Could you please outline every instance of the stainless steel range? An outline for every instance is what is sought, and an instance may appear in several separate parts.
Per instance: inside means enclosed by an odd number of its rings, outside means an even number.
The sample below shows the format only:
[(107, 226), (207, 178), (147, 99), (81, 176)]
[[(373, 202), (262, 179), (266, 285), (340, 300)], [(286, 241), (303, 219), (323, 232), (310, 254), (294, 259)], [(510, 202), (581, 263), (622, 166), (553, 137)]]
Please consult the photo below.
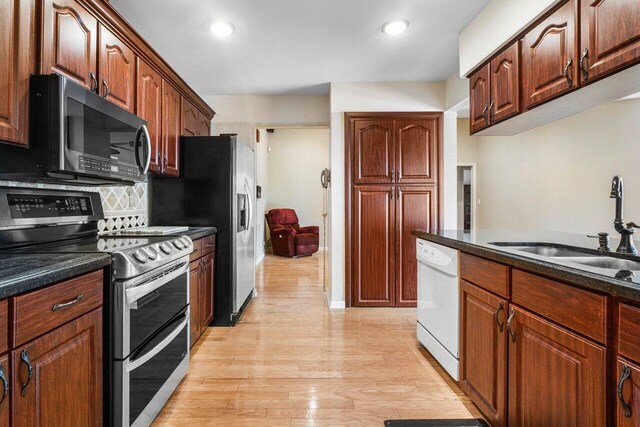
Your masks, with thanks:
[(104, 383), (110, 385), (105, 403), (106, 425), (125, 426), (139, 426), (150, 425), (188, 370), (190, 342), (189, 297), (189, 256), (193, 250), (192, 240), (186, 236), (97, 236), (97, 221), (104, 218), (99, 193), (0, 187), (0, 250), (16, 253), (109, 253), (112, 258), (111, 273), (105, 283), (105, 376)]

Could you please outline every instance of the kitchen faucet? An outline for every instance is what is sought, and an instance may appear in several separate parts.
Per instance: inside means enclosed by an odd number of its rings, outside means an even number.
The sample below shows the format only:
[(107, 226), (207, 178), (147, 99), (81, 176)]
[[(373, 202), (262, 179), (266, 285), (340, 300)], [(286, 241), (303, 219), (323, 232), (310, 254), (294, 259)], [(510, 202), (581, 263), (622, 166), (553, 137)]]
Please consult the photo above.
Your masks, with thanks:
[(616, 199), (616, 207), (614, 225), (617, 232), (620, 233), (621, 237), (620, 243), (617, 249), (617, 253), (624, 253), (637, 255), (638, 251), (633, 242), (634, 228), (638, 228), (639, 226), (632, 222), (625, 224), (623, 220), (623, 179), (619, 176), (615, 176), (612, 181), (612, 185), (610, 197)]

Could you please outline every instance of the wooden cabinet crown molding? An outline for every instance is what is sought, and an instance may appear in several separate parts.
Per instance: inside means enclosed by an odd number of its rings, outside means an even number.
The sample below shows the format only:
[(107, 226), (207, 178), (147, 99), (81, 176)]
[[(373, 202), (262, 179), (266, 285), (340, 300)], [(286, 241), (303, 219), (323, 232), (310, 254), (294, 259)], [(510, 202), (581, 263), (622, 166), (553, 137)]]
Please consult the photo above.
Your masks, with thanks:
[(211, 119), (215, 116), (215, 111), (191, 88), (169, 64), (155, 51), (147, 41), (143, 39), (113, 7), (109, 3), (102, 0), (76, 0), (83, 5), (95, 16), (100, 20), (101, 24), (106, 26), (116, 37), (128, 41), (135, 55), (145, 60), (148, 64), (152, 64), (158, 73), (165, 79), (171, 81), (173, 85), (193, 102), (205, 115)]

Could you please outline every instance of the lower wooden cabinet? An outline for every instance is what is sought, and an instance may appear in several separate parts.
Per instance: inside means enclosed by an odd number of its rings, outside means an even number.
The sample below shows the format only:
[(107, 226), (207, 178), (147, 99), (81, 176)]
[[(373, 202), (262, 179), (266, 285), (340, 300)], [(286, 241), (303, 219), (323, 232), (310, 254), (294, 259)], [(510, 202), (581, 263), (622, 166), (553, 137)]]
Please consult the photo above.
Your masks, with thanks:
[(640, 426), (640, 366), (632, 363), (622, 358), (618, 357), (617, 363), (616, 398), (616, 419), (618, 427), (636, 427)]
[(507, 407), (507, 339), (506, 321), (508, 310), (508, 302), (466, 281), (461, 281), (461, 329), (460, 364), (460, 385), (463, 391), (469, 395), (494, 426), (506, 425)]
[(102, 308), (90, 312), (26, 344), (11, 351), (12, 377), (12, 426), (101, 426), (103, 417), (102, 404)]
[(204, 238), (194, 241), (194, 247), (200, 249), (192, 254), (190, 268), (190, 308), (191, 312), (190, 316), (191, 328), (191, 346), (194, 345), (212, 321), (214, 316), (214, 291), (215, 269), (215, 236), (208, 236)]
[(517, 307), (511, 307), (511, 318), (509, 352), (509, 426), (533, 425), (538, 426), (550, 425), (573, 426), (603, 426), (607, 424), (606, 403), (607, 403), (606, 384), (607, 349), (526, 311)]

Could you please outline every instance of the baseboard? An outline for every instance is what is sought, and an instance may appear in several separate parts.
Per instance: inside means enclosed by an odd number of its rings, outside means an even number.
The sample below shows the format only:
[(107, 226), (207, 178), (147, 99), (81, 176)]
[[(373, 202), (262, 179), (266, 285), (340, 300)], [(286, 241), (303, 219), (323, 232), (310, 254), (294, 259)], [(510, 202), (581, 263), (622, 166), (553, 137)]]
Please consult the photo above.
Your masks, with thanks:
[(259, 254), (258, 254), (256, 258), (256, 266), (257, 266), (263, 261), (265, 257), (265, 253), (263, 252)]
[(326, 293), (325, 294), (327, 298), (327, 303), (330, 309), (345, 309), (346, 307), (346, 305), (344, 301), (333, 301), (329, 300), (329, 295), (330, 294)]

